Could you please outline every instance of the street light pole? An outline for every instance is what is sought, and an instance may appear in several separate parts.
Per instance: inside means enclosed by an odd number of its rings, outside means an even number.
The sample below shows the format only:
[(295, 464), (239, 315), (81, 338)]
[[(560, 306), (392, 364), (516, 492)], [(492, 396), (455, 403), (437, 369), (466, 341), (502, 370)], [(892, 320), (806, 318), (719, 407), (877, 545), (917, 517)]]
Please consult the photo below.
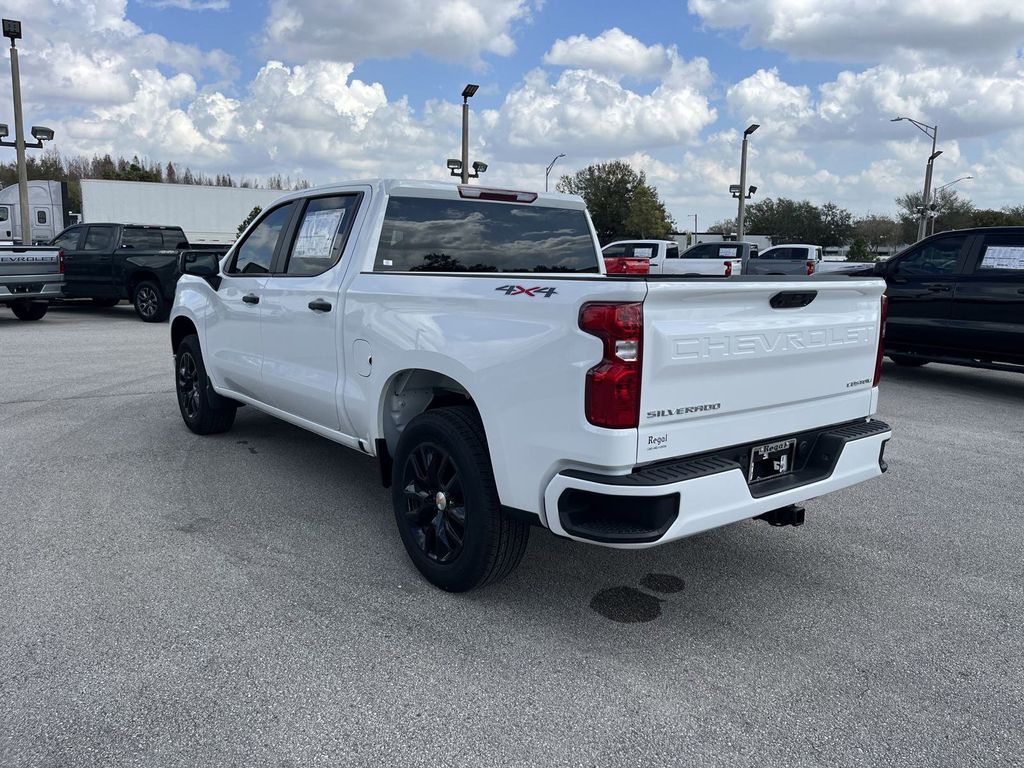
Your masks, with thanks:
[(548, 190), (548, 178), (551, 171), (553, 167), (559, 158), (565, 157), (565, 153), (559, 153), (551, 161), (546, 168), (545, 175), (545, 192), (549, 191)]
[(468, 98), (473, 96), (477, 91), (480, 86), (473, 84), (467, 84), (461, 94), (463, 98), (462, 113), (462, 152), (461, 157), (462, 161), (461, 180), (462, 184), (468, 184), (470, 176), (469, 169), (469, 117)]
[(905, 117), (892, 118), (891, 122), (908, 121), (932, 139), (932, 150), (927, 165), (918, 232), (918, 240), (924, 239), (926, 232), (928, 215), (927, 214), (930, 201), (932, 169), (934, 160), (943, 152), (936, 151), (937, 143), (937, 125), (931, 126), (911, 118)]
[(744, 131), (742, 145), (741, 155), (740, 186), (737, 222), (737, 241), (742, 242), (744, 238), (744, 227), (745, 201), (747, 196), (746, 173), (748, 141), (748, 137), (760, 127), (758, 124), (752, 124)]
[(694, 220), (694, 227), (693, 231), (695, 236), (696, 236), (698, 230), (697, 229), (698, 225), (697, 224), (697, 216), (698, 216), (695, 212), (692, 216)]
[(24, 133), (18, 54), (15, 40), (21, 37), (21, 22), (3, 19), (3, 34), (10, 38), (10, 49), (14, 111), (15, 143), (19, 184), (19, 198), (21, 217), (22, 245), (30, 245), (32, 241), (31, 237), (27, 169), (25, 149), (26, 145)]

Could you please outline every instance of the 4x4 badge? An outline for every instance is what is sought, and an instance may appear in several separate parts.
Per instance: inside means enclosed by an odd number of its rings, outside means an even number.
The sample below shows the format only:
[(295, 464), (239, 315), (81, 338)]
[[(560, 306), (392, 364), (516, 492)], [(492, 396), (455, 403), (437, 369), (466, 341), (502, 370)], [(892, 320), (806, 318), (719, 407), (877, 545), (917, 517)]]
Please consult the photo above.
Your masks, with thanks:
[(496, 288), (495, 290), (504, 292), (507, 296), (525, 295), (531, 297), (535, 297), (539, 295), (549, 298), (557, 292), (555, 287), (536, 287), (528, 288), (517, 285), (507, 285)]

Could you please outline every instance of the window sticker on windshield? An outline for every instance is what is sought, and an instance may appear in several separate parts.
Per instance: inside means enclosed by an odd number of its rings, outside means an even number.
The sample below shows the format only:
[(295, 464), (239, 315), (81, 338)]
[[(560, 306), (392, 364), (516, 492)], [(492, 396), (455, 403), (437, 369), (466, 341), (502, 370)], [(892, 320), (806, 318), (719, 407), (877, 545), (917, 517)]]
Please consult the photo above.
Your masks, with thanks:
[(649, 247), (643, 248), (633, 248), (633, 258), (652, 258), (653, 252), (653, 248)]
[(725, 258), (737, 258), (737, 248), (722, 248), (719, 253), (720, 257)]
[(1017, 270), (1024, 270), (1024, 247), (1008, 246), (991, 246), (986, 248), (980, 267), (984, 269)]
[(293, 256), (300, 258), (330, 258), (334, 236), (338, 231), (346, 209), (341, 208), (310, 212), (305, 216), (294, 247)]

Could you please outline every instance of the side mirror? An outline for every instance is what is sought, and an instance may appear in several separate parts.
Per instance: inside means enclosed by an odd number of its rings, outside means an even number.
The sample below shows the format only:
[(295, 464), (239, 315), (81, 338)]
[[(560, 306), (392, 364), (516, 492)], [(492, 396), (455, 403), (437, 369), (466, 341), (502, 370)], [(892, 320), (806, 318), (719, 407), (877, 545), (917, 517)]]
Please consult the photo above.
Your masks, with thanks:
[(220, 279), (219, 254), (207, 251), (183, 251), (179, 256), (179, 273), (203, 278), (213, 286), (215, 290), (219, 287)]

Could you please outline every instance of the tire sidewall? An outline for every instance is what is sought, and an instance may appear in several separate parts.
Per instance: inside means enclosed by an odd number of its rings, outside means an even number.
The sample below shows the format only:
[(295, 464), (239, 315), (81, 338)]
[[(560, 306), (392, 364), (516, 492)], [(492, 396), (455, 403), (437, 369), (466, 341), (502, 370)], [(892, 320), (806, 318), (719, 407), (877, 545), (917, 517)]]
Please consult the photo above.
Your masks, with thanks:
[(44, 301), (33, 301), (32, 300), (15, 302), (11, 304), (11, 310), (19, 320), (26, 321), (33, 321), (38, 320), (45, 316), (48, 310), (48, 303)]
[[(167, 303), (161, 293), (159, 286), (150, 281), (143, 281), (136, 286), (133, 295), (133, 302), (137, 315), (145, 322), (160, 322), (166, 319), (167, 307)], [(151, 290), (156, 300), (156, 308), (151, 316), (146, 316), (143, 312), (140, 306), (140, 294), (146, 289)]]
[[(189, 427), (195, 427), (202, 422), (204, 416), (210, 408), (209, 395), (208, 397), (209, 383), (197, 336), (188, 336), (179, 345), (175, 355), (175, 384), (176, 398), (182, 418)], [(179, 389), (179, 369), (182, 357), (186, 353), (191, 355), (196, 365), (199, 409), (194, 419), (189, 417), (183, 405), (181, 393)]]
[[(496, 535), (494, 527), (499, 519), (491, 505), (497, 506), (497, 497), (492, 476), (482, 477), (469, 445), (453, 430), (445, 429), (445, 420), (429, 412), (418, 417), (404, 431), (397, 446), (392, 483), (392, 496), (395, 518), (401, 539), (418, 570), (432, 583), (448, 591), (464, 591), (477, 585), (483, 579), (489, 568), (490, 544)], [(466, 535), (463, 550), (454, 561), (445, 565), (432, 560), (416, 544), (406, 519), (406, 500), (404, 492), (404, 475), (410, 453), (423, 442), (436, 444), (448, 452), (460, 475), (465, 496), (466, 518)]]

